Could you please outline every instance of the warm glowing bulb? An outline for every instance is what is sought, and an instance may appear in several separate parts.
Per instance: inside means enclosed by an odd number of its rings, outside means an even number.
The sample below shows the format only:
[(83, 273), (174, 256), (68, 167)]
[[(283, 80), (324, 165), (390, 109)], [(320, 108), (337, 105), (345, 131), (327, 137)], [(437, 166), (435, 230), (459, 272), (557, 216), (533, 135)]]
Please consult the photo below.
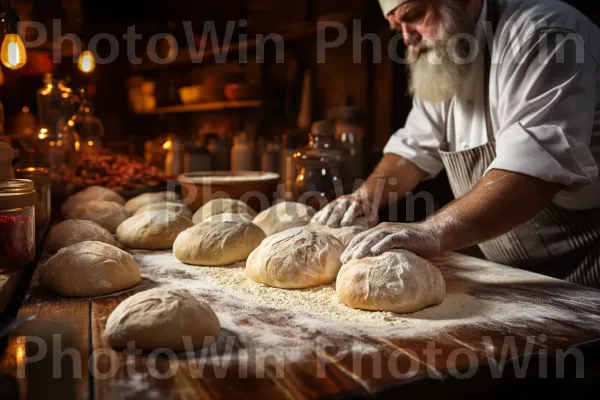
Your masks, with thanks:
[(94, 142), (92, 141), (88, 141), (87, 144), (89, 147), (93, 147), (94, 146)]
[(172, 146), (172, 142), (170, 140), (166, 142), (165, 142), (163, 146), (163, 149), (167, 150)]
[(91, 73), (95, 69), (96, 63), (93, 54), (88, 50), (84, 50), (81, 54), (78, 61), (78, 68), (83, 72), (87, 74), (87, 73)]
[(25, 47), (22, 40), (18, 34), (6, 34), (0, 50), (0, 59), (3, 65), (10, 69), (16, 70), (22, 67), (26, 64), (27, 58)]
[(67, 122), (68, 126), (73, 127), (75, 124), (73, 120), (70, 120)]

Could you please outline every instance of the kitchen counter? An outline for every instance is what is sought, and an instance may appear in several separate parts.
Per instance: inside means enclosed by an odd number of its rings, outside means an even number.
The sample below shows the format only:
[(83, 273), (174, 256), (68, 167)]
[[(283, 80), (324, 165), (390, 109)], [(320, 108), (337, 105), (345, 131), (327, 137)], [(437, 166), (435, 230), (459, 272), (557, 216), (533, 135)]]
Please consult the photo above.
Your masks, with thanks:
[[(333, 285), (294, 291), (271, 288), (250, 281), (243, 273), (243, 263), (223, 268), (186, 266), (175, 259), (171, 252), (132, 251), (142, 270), (142, 283), (131, 290), (103, 298), (64, 299), (42, 289), (34, 276), (19, 316), (38, 315), (36, 320), (26, 324), (10, 341), (8, 349), (0, 363), (0, 370), (17, 377), (23, 393), (62, 391), (61, 399), (117, 398), (138, 399), (252, 398), (271, 399), (321, 398), (348, 395), (360, 396), (387, 393), (410, 395), (458, 397), (497, 387), (499, 376), (513, 378), (520, 373), (519, 367), (502, 369), (505, 361), (534, 354), (554, 356), (559, 367), (569, 362), (563, 351), (600, 337), (600, 291), (591, 289), (470, 257), (452, 253), (433, 260), (445, 277), (448, 292), (443, 303), (412, 314), (375, 313), (350, 309), (337, 300)], [(102, 334), (109, 313), (124, 299), (137, 292), (156, 287), (186, 290), (211, 304), (221, 321), (222, 331), (215, 345), (183, 354), (128, 354), (110, 349)], [(25, 365), (25, 357), (35, 357), (36, 345), (29, 344), (24, 335), (35, 335), (47, 342), (49, 355), (54, 350), (74, 349), (78, 363), (65, 356), (52, 363), (50, 356)], [(58, 366), (78, 374), (63, 374), (63, 380), (44, 379)], [(538, 374), (539, 365), (531, 360), (526, 374)], [(566, 375), (579, 373), (570, 366), (564, 369)], [(62, 341), (52, 342), (54, 333), (61, 333)], [(550, 377), (556, 369), (548, 366)]]

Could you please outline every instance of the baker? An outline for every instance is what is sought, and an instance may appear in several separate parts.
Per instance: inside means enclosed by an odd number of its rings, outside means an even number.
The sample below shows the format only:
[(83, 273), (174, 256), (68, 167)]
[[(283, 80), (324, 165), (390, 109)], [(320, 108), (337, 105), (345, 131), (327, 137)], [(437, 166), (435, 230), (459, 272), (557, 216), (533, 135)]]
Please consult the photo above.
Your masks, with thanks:
[(384, 150), (384, 156), (372, 174), (355, 193), (338, 198), (316, 214), (313, 221), (334, 227), (351, 225), (357, 217), (364, 215), (373, 223), (377, 223), (377, 211), (395, 192), (401, 197), (413, 190), (420, 181), (431, 179), (445, 169), (456, 200), (422, 222), (412, 223), (384, 223), (355, 237), (341, 257), (343, 261), (377, 255), (392, 249), (406, 249), (427, 258), (478, 244), (488, 260), (594, 287), (600, 287), (600, 183), (597, 178), (600, 152), (600, 29), (576, 9), (557, 0), (378, 0), (393, 30), (401, 31), (407, 48), (413, 106), (404, 127), (392, 135)]

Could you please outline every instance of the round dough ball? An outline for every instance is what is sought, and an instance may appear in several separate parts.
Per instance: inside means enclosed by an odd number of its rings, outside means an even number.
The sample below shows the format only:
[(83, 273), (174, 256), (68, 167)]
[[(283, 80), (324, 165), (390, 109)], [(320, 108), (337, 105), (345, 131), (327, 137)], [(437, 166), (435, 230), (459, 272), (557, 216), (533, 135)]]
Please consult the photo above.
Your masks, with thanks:
[(356, 219), (353, 225), (344, 227), (334, 228), (322, 224), (312, 223), (307, 226), (313, 230), (330, 233), (341, 241), (346, 248), (355, 236), (371, 228), (365, 217), (361, 217)]
[(342, 266), (337, 278), (336, 291), (340, 300), (350, 307), (359, 309), (377, 311), (388, 311), (398, 313), (408, 313), (417, 311), (429, 306), (441, 303), (445, 296), (446, 290), (444, 278), (439, 270), (429, 261), (405, 250), (393, 250), (378, 256), (350, 261)]
[(253, 222), (263, 230), (267, 236), (273, 235), (295, 227), (307, 226), (316, 212), (315, 208), (296, 202), (282, 202), (260, 213), (254, 218)]
[(95, 222), (105, 228), (111, 233), (115, 233), (118, 226), (129, 217), (129, 214), (123, 206), (117, 203), (108, 201), (88, 201), (81, 204), (67, 215), (65, 219), (69, 220), (74, 219), (87, 220)]
[(342, 244), (336, 237), (324, 232), (318, 232), (302, 227), (297, 227), (266, 238), (260, 246), (251, 253), (246, 264), (246, 274), (254, 281), (278, 288), (293, 289), (309, 288), (327, 284), (334, 282), (341, 266), (340, 256), (344, 249)]
[[(210, 306), (187, 294), (169, 290), (151, 289), (131, 296), (118, 305), (107, 319), (104, 334), (107, 341), (112, 347), (120, 349), (127, 348), (129, 342), (134, 342), (135, 349), (150, 350), (165, 348), (177, 351), (191, 350), (193, 348), (200, 348), (214, 343), (220, 332), (220, 324), (216, 315)], [(186, 349), (186, 340), (191, 347)]]
[(185, 263), (194, 265), (207, 266), (221, 266), (230, 265), (236, 262), (246, 260), (248, 256), (261, 242), (266, 236), (260, 228), (241, 215), (237, 214), (218, 214), (204, 221), (181, 233), (177, 238), (173, 246), (173, 252), (176, 258)]
[(145, 206), (156, 203), (171, 202), (181, 202), (181, 200), (177, 194), (168, 190), (167, 192), (162, 192), (146, 193), (138, 196), (131, 199), (125, 203), (125, 209), (132, 215), (136, 213), (139, 209)]
[(147, 205), (137, 210), (135, 214), (139, 214), (143, 212), (150, 211), (157, 211), (157, 210), (174, 212), (187, 218), (191, 220), (193, 215), (191, 211), (186, 205), (182, 203), (172, 202), (163, 202), (159, 203), (155, 203)]
[(254, 210), (245, 203), (238, 200), (227, 198), (219, 198), (209, 201), (194, 214), (193, 219), (194, 224), (197, 224), (219, 214), (229, 213), (230, 214), (245, 214), (249, 215), (251, 221), (257, 214), (255, 210)]
[(101, 242), (91, 241), (85, 241), (62, 249), (39, 268), (40, 283), (45, 287), (63, 296), (72, 297), (82, 297), (106, 295), (130, 288), (140, 282), (140, 269), (133, 257), (128, 253), (116, 247)]
[(45, 250), (49, 253), (53, 254), (57, 252), (62, 248), (86, 241), (96, 241), (105, 243), (114, 246), (120, 246), (110, 232), (100, 225), (92, 221), (74, 219), (64, 221), (52, 227), (45, 242)]
[(91, 186), (69, 197), (61, 206), (61, 215), (64, 217), (80, 205), (85, 202), (94, 200), (99, 201), (111, 201), (119, 204), (124, 205), (125, 201), (123, 197), (113, 190), (99, 186)]
[(192, 220), (171, 211), (158, 211), (149, 211), (138, 214), (124, 221), (117, 229), (116, 235), (119, 242), (128, 247), (134, 249), (156, 250), (167, 249), (171, 249), (175, 240), (180, 233), (193, 226)]

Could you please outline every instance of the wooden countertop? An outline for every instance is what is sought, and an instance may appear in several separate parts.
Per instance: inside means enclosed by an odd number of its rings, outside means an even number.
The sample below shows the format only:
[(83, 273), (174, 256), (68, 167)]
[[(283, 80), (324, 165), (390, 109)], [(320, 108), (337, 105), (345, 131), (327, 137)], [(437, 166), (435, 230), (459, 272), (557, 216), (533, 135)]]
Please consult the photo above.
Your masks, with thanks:
[[(35, 345), (28, 346), (24, 336), (14, 336), (0, 364), (1, 371), (18, 378), (23, 393), (62, 393), (60, 399), (102, 399), (111, 398), (146, 399), (244, 398), (279, 399), (322, 398), (354, 393), (371, 395), (394, 387), (398, 394), (408, 394), (416, 384), (421, 395), (439, 389), (439, 385), (417, 385), (421, 377), (440, 382), (441, 377), (456, 377), (470, 368), (496, 368), (504, 353), (507, 358), (540, 352), (551, 354), (600, 337), (600, 291), (587, 288), (458, 254), (449, 254), (434, 260), (446, 278), (448, 293), (444, 303), (415, 314), (370, 313), (354, 310), (346, 312), (343, 305), (336, 303), (332, 286), (287, 293), (243, 280), (243, 270), (190, 267), (180, 263), (168, 252), (133, 252), (142, 270), (143, 282), (139, 287), (118, 295), (91, 299), (63, 299), (41, 289), (34, 278), (19, 316), (38, 315), (37, 320), (23, 326), (19, 334), (43, 337), (49, 349), (57, 349), (51, 334), (62, 333), (61, 350), (72, 347), (84, 362), (72, 362), (68, 356), (58, 360), (64, 370), (82, 372), (74, 377), (68, 375), (61, 380), (44, 379), (54, 372), (50, 356), (25, 365), (25, 357), (37, 352)], [(198, 286), (197, 293), (211, 304), (222, 322), (222, 334), (214, 347), (171, 357), (167, 355), (129, 355), (110, 349), (102, 335), (107, 316), (120, 302), (135, 292), (153, 287), (192, 287)], [(303, 295), (315, 300), (316, 308), (300, 309), (314, 300), (303, 300)], [(457, 387), (472, 390), (476, 387), (467, 381)], [(292, 352), (294, 345), (302, 346), (299, 353)], [(254, 364), (243, 363), (253, 356)], [(257, 359), (266, 361), (259, 366)]]

